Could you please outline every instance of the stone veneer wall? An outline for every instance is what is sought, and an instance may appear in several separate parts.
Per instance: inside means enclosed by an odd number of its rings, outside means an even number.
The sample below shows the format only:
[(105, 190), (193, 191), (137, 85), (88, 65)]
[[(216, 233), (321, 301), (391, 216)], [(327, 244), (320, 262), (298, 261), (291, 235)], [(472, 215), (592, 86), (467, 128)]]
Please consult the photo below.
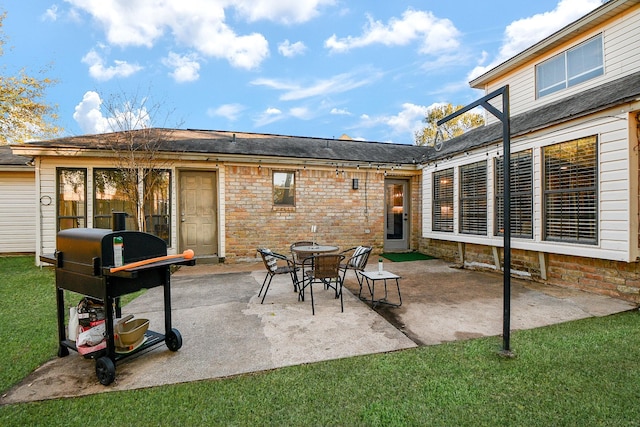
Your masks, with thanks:
[[(553, 254), (548, 253), (543, 255), (547, 267), (546, 280), (542, 278), (540, 259), (538, 252), (512, 249), (511, 256), (511, 268), (516, 271), (515, 276), (562, 287), (572, 288), (615, 297), (638, 303), (640, 303), (640, 263), (636, 262), (630, 263), (574, 256)], [(464, 262), (466, 267), (480, 270), (484, 269), (496, 271), (492, 247), (472, 244), (464, 244)], [(420, 246), (420, 251), (459, 265), (460, 257), (458, 242), (430, 239), (421, 239)], [(500, 260), (504, 260), (501, 247), (498, 252)]]

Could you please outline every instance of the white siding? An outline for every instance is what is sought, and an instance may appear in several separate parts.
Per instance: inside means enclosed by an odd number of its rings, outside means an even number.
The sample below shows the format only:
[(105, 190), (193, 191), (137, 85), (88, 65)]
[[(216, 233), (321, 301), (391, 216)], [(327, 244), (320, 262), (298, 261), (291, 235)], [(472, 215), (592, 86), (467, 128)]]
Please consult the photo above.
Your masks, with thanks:
[(43, 160), (39, 165), (40, 184), (38, 198), (50, 198), (52, 202), (47, 206), (41, 206), (41, 218), (40, 244), (41, 252), (38, 254), (53, 254), (55, 250), (56, 222), (56, 201), (57, 199), (55, 167), (45, 167), (46, 164)]
[[(510, 110), (512, 116), (603, 84), (636, 72), (640, 71), (640, 6), (601, 27), (581, 34), (571, 45), (566, 45), (561, 48), (548, 53), (508, 76), (498, 79), (487, 86), (486, 93), (489, 93), (509, 83), (510, 99)], [(535, 65), (540, 63), (553, 56), (602, 32), (603, 33), (605, 74), (598, 77), (538, 99), (536, 99), (535, 84)], [(487, 117), (487, 123), (492, 123), (498, 120), (490, 114)], [(500, 109), (500, 105), (494, 103), (502, 101), (498, 100), (493, 103)]]
[(0, 221), (0, 253), (19, 253), (24, 252), (35, 253), (36, 243), (36, 231), (37, 211), (35, 193), (35, 172), (3, 172), (0, 175)]
[[(633, 261), (637, 255), (634, 249), (637, 230), (633, 230), (630, 205), (637, 202), (638, 195), (632, 196), (631, 189), (634, 184), (629, 177), (637, 177), (638, 172), (634, 165), (630, 165), (628, 152), (629, 142), (628, 114), (618, 110), (555, 127), (526, 137), (512, 140), (511, 153), (531, 148), (533, 152), (534, 194), (534, 239), (512, 239), (512, 248), (571, 255), (580, 255), (612, 260)], [(493, 159), (502, 152), (501, 147), (492, 146), (483, 148), (468, 154), (464, 153), (449, 159), (426, 165), (423, 171), (423, 183), (425, 190), (423, 201), (423, 237), (445, 240), (474, 243), (501, 247), (503, 243), (502, 236), (492, 236), (494, 211), (493, 184)], [(543, 241), (542, 236), (543, 214), (542, 210), (543, 188), (542, 148), (546, 146), (592, 135), (598, 136), (598, 177), (599, 218), (598, 241), (597, 245), (588, 245)], [(488, 182), (488, 218), (489, 224), (487, 236), (470, 236), (457, 233), (457, 224), (453, 233), (431, 232), (432, 220), (432, 172), (455, 167), (454, 179), (457, 179), (457, 167), (477, 161), (487, 159), (489, 167)], [(457, 219), (457, 192), (454, 199), (454, 215)], [(639, 109), (640, 103), (633, 107)]]

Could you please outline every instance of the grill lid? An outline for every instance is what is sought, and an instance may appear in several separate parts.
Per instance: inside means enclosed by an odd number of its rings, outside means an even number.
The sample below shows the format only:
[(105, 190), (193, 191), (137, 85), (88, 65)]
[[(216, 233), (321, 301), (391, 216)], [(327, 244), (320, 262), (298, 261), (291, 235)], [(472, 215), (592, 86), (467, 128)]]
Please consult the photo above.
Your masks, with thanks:
[(115, 266), (114, 257), (114, 238), (122, 238), (122, 245), (123, 263), (126, 264), (143, 260), (167, 255), (167, 247), (165, 241), (151, 234), (137, 231), (114, 231), (106, 229), (88, 228), (74, 228), (60, 231), (57, 235), (56, 246), (57, 267), (86, 274), (99, 275), (102, 268)]

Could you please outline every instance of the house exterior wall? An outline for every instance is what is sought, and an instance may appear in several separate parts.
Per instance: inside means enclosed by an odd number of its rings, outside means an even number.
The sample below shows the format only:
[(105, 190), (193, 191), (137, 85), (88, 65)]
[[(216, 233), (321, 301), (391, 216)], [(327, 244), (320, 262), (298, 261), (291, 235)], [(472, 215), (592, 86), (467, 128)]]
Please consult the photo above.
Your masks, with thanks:
[[(533, 237), (529, 239), (511, 237), (512, 274), (552, 284), (600, 293), (640, 302), (639, 202), (639, 166), (640, 126), (639, 122), (640, 99), (629, 103), (511, 139), (511, 154), (531, 148), (533, 157)], [(496, 209), (494, 201), (495, 176), (494, 159), (502, 154), (501, 143), (428, 164), (423, 169), (423, 234), (419, 246), (423, 252), (473, 268), (499, 270), (503, 268), (503, 236), (495, 235), (494, 224)], [(640, 70), (640, 4), (635, 6), (593, 28), (577, 31), (574, 39), (489, 82), (485, 86), (488, 93), (509, 83), (511, 115), (515, 115), (633, 73)], [(589, 136), (597, 137), (597, 238), (594, 245), (544, 240), (544, 176), (543, 151), (545, 147)], [(455, 223), (453, 232), (433, 232), (433, 172), (454, 167), (454, 219), (459, 217), (459, 167), (487, 159), (487, 234), (482, 236), (462, 234)], [(535, 65), (601, 32), (603, 36), (605, 65), (604, 75), (539, 99), (535, 97)]]
[(0, 205), (0, 253), (34, 253), (36, 248), (35, 230), (38, 217), (38, 212), (35, 193), (35, 171), (0, 171), (0, 200), (4, 201)]
[[(39, 250), (37, 254), (49, 254), (55, 252), (57, 227), (56, 221), (57, 217), (56, 205), (57, 195), (57, 169), (62, 168), (77, 168), (86, 169), (87, 173), (86, 194), (86, 220), (88, 229), (93, 227), (94, 201), (95, 190), (93, 180), (94, 169), (101, 168), (115, 168), (111, 159), (98, 157), (44, 156), (36, 159), (36, 169), (40, 185), (36, 190), (37, 198), (48, 197), (52, 200), (50, 205), (42, 207), (42, 218), (35, 236), (39, 241)], [(196, 162), (184, 163), (177, 162), (170, 168), (172, 177), (171, 188), (172, 199), (171, 204), (172, 217), (171, 222), (171, 243), (167, 249), (170, 254), (177, 253), (177, 246), (178, 242), (176, 213), (177, 209), (178, 188), (176, 178), (181, 166), (188, 166), (192, 168), (206, 168), (212, 166), (204, 162)]]
[[(640, 302), (638, 251), (638, 140), (636, 115), (640, 110), (640, 102), (588, 117), (522, 138), (512, 139), (511, 154), (527, 149), (533, 149), (533, 190), (534, 222), (532, 239), (512, 238), (512, 269), (515, 273), (537, 280), (545, 279), (550, 283), (614, 295)], [(502, 154), (500, 144), (425, 166), (422, 177), (425, 190), (423, 200), (423, 238), (419, 246), (424, 252), (446, 259), (460, 261), (471, 267), (497, 269), (494, 252), (498, 251), (502, 260), (503, 237), (494, 233), (494, 216), (497, 212), (493, 202), (495, 194), (494, 159)], [(598, 144), (598, 239), (595, 245), (545, 241), (543, 234), (543, 176), (542, 149), (546, 146), (591, 135), (597, 136)], [(455, 220), (453, 233), (433, 231), (433, 171), (454, 168), (454, 218), (459, 217), (459, 193), (458, 173), (460, 166), (481, 160), (488, 159), (487, 234), (480, 236), (460, 233)], [(540, 260), (541, 254), (547, 258), (546, 268)], [(458, 242), (464, 247), (462, 255)], [(598, 288), (598, 280), (603, 281)]]
[[(638, 176), (632, 172), (637, 170), (637, 151), (629, 150), (629, 124), (633, 117), (628, 112), (615, 115), (613, 110), (565, 126), (561, 126), (523, 138), (513, 139), (511, 145), (511, 154), (527, 149), (533, 149), (534, 217), (533, 239), (513, 239), (512, 248), (573, 255), (577, 247), (586, 255), (599, 258), (623, 261), (633, 261), (638, 256), (637, 245), (637, 226), (627, 213), (637, 209), (635, 200), (631, 194), (631, 186)], [(453, 158), (426, 165), (423, 171), (423, 185), (425, 189), (423, 211), (424, 237), (496, 246), (502, 246), (502, 237), (494, 234), (495, 207), (493, 201), (495, 196), (494, 159), (502, 154), (501, 144), (471, 153), (463, 153)], [(595, 245), (579, 245), (544, 241), (542, 233), (542, 183), (543, 179), (542, 158), (542, 147), (592, 135), (596, 135), (598, 139), (599, 242)], [(485, 159), (488, 163), (488, 195), (487, 234), (483, 236), (460, 234), (454, 221), (454, 233), (433, 231), (432, 223), (433, 213), (433, 172), (454, 167), (454, 201), (459, 199), (457, 179), (459, 167)], [(454, 205), (454, 218), (458, 217), (457, 205)], [(638, 103), (634, 109), (640, 108)]]
[[(288, 254), (290, 243), (312, 239), (309, 226), (316, 225), (318, 230), (316, 238), (319, 242), (332, 244), (344, 249), (359, 245), (372, 245), (375, 253), (382, 252), (384, 241), (384, 172), (375, 170), (345, 169), (336, 174), (335, 168), (301, 168), (297, 165), (263, 164), (259, 167), (255, 164), (226, 165), (226, 216), (225, 227), (226, 245), (225, 260), (232, 262), (256, 259), (256, 248), (267, 247), (278, 252)], [(272, 178), (273, 171), (295, 171), (296, 189), (296, 206), (278, 207), (273, 205)], [(416, 199), (413, 206), (419, 208), (420, 181), (414, 173), (403, 177), (410, 180), (411, 197)], [(413, 229), (410, 240), (417, 247), (420, 227), (418, 223)], [(359, 190), (352, 189), (352, 178), (359, 178)], [(420, 216), (414, 213), (414, 221), (420, 221)], [(401, 174), (393, 178), (403, 178)]]
[[(596, 27), (580, 33), (578, 37), (557, 47), (541, 56), (536, 57), (513, 71), (485, 85), (485, 93), (490, 93), (509, 83), (510, 97), (510, 110), (512, 115), (516, 115), (528, 110), (539, 107), (566, 97), (603, 84), (640, 70), (640, 4)], [(605, 71), (603, 75), (545, 96), (540, 98), (536, 98), (536, 89), (535, 66), (554, 56), (601, 33), (603, 34), (604, 60)], [(497, 122), (497, 118), (490, 114), (485, 114), (486, 124)]]
[[(291, 242), (311, 239), (310, 225), (318, 226), (317, 240), (345, 249), (359, 245), (372, 245), (375, 253), (382, 252), (384, 241), (384, 177), (409, 179), (412, 210), (410, 242), (417, 248), (421, 228), (419, 210), (421, 206), (419, 170), (411, 170), (394, 172), (364, 168), (341, 168), (337, 174), (334, 166), (302, 166), (288, 162), (269, 163), (265, 161), (256, 162), (222, 161), (213, 162), (195, 159), (175, 161), (172, 166), (171, 201), (171, 244), (167, 252), (176, 253), (186, 248), (179, 248), (179, 176), (182, 171), (211, 171), (217, 174), (219, 257), (230, 263), (256, 260), (258, 247), (268, 247), (277, 252), (288, 253)], [(93, 227), (93, 171), (97, 168), (113, 168), (113, 162), (106, 157), (42, 156), (36, 160), (36, 170), (40, 180), (37, 197), (49, 196), (53, 203), (42, 208), (42, 220), (38, 228), (40, 248), (37, 255), (51, 253), (55, 250), (56, 222), (56, 176), (58, 168), (83, 168), (87, 170), (87, 227)], [(272, 171), (295, 171), (296, 189), (296, 207), (277, 207), (273, 205)], [(352, 190), (352, 178), (359, 178), (359, 189)]]

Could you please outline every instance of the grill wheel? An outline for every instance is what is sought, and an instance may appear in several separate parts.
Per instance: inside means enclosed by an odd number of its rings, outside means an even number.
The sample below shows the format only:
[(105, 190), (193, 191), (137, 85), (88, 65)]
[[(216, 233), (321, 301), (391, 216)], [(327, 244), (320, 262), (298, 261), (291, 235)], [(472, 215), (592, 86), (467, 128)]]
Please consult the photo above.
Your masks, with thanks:
[(99, 381), (103, 385), (107, 385), (111, 384), (114, 380), (116, 371), (114, 362), (108, 357), (104, 356), (97, 359), (96, 364), (96, 374)]
[(169, 350), (174, 351), (174, 352), (180, 349), (182, 345), (182, 339), (181, 335), (177, 329), (172, 328), (166, 336), (165, 338), (165, 342)]

